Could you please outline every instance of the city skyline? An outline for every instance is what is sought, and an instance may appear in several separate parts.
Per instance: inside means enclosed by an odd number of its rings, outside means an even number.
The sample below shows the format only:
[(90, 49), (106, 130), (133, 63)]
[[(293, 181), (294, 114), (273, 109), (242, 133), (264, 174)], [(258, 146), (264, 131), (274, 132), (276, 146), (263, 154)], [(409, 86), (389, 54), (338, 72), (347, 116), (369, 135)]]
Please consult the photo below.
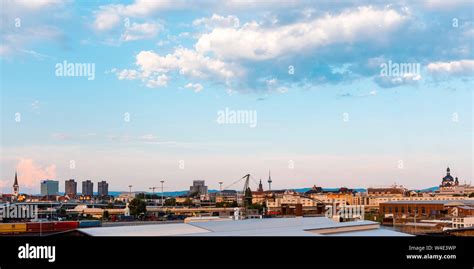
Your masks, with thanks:
[[(45, 181), (53, 181), (58, 182), (59, 185), (64, 181), (62, 188), (60, 186), (59, 190), (63, 189), (65, 191), (58, 191), (58, 193), (68, 194), (72, 194), (93, 195), (89, 193), (96, 193), (100, 195), (100, 185), (105, 184), (108, 193), (108, 182), (102, 179), (95, 180), (87, 179), (81, 180), (72, 178), (63, 180), (55, 179), (45, 179), (40, 181), (41, 185)], [(426, 190), (431, 189), (434, 187), (438, 187), (441, 185), (425, 186), (424, 188), (414, 189), (407, 188), (409, 186), (404, 186), (395, 182), (391, 185), (382, 185), (360, 186), (349, 186), (345, 185), (337, 186), (323, 186), (315, 184), (309, 186), (297, 188), (293, 188), (290, 186), (280, 188), (284, 190), (301, 189), (308, 189), (314, 186), (321, 187), (324, 189), (335, 189), (339, 188), (362, 189), (388, 187), (402, 187), (412, 190)], [(260, 178), (258, 183), (252, 176), (251, 187), (257, 191), (261, 188), (265, 190), (272, 190), (271, 185), (273, 181), (269, 172), (268, 178), (264, 179)], [(222, 185), (226, 182), (219, 181), (219, 188), (210, 187), (209, 191), (227, 190), (236, 189), (235, 181), (230, 184)], [(19, 191), (20, 185), (18, 181), (17, 171), (15, 175), (14, 183), (12, 187), (12, 193), (22, 193), (35, 195), (35, 193), (27, 193)], [(158, 187), (146, 187), (143, 189), (135, 189), (131, 192), (137, 193), (139, 192), (150, 193), (154, 193)], [(163, 193), (170, 193), (186, 191), (186, 188), (178, 189), (168, 189)], [(458, 181), (459, 178), (456, 176), (451, 179), (454, 179), (461, 185), (466, 184), (471, 186), (471, 181)], [(121, 190), (111, 190), (111, 192), (121, 192), (123, 193), (130, 192), (133, 185), (129, 185), (129, 191)], [(85, 193), (82, 189), (84, 188), (84, 184), (89, 184), (93, 183)], [(70, 188), (75, 190), (68, 192), (68, 184), (75, 184)], [(97, 191), (93, 191), (94, 182), (97, 182)], [(81, 192), (77, 186), (78, 182), (82, 182)], [(192, 180), (192, 182), (203, 182), (204, 185), (206, 180)], [(447, 172), (450, 176), (450, 168), (447, 166)], [(205, 184), (206, 189), (209, 187)], [(154, 191), (147, 191), (147, 189), (152, 190)], [(231, 188), (225, 188), (227, 187), (233, 187)]]
[(437, 185), (447, 166), (451, 167), (462, 183), (473, 180), (473, 75), (474, 69), (472, 1), (404, 3), (352, 1), (335, 2), (291, 1), (274, 5), (259, 1), (221, 3), (217, 1), (195, 4), (179, 1), (82, 2), (47, 0), (38, 2), (20, 1), (3, 1), (1, 12), (1, 121), (0, 192), (11, 193), (15, 170), (19, 176), (20, 191), (39, 192), (40, 181), (45, 179), (66, 180), (71, 178), (97, 181), (106, 180), (114, 190), (125, 191), (130, 184), (143, 191), (165, 179), (165, 190), (186, 189), (192, 180), (205, 180), (210, 189), (219, 189), (219, 182), (230, 183), (249, 173), (264, 180), (271, 169), (274, 188), (300, 188), (313, 186), (348, 187), (388, 186), (394, 183), (413, 189), (421, 189)]

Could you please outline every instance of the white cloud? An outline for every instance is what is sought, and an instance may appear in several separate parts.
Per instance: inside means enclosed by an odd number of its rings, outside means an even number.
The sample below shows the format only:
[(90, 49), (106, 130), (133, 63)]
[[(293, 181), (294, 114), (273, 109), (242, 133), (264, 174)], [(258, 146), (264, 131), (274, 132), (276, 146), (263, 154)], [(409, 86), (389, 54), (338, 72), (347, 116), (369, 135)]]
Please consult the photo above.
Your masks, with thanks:
[(212, 32), (202, 35), (196, 44), (196, 50), (201, 53), (212, 52), (219, 58), (236, 59), (267, 60), (291, 53), (299, 53), (303, 50), (313, 49), (338, 43), (350, 43), (362, 40), (382, 40), (387, 37), (404, 22), (408, 19), (408, 15), (400, 13), (393, 9), (378, 9), (370, 7), (360, 7), (354, 11), (346, 11), (336, 15), (329, 15), (308, 21), (273, 27), (265, 27), (256, 22), (250, 22), (237, 29), (233, 28), (215, 28)]
[(169, 78), (167, 75), (163, 74), (158, 76), (157, 76), (154, 78), (152, 78), (148, 79), (146, 86), (150, 88), (154, 88), (158, 87), (167, 86), (168, 80), (169, 82)]
[(117, 6), (113, 5), (111, 6), (102, 6), (98, 12), (96, 12), (94, 23), (94, 28), (100, 31), (109, 30), (113, 28), (118, 25), (121, 19), (120, 12), (118, 12)]
[(411, 73), (406, 73), (396, 76), (384, 76), (380, 75), (376, 77), (375, 78), (375, 82), (377, 82), (380, 86), (385, 87), (394, 87), (407, 84), (414, 84), (421, 80), (422, 78), (423, 77), (419, 74)]
[(15, 4), (19, 6), (27, 9), (36, 10), (46, 8), (51, 6), (60, 5), (67, 1), (59, 0), (37, 0), (33, 1), (29, 0), (21, 0), (9, 1), (7, 0), (7, 3), (11, 4)]
[(240, 23), (239, 19), (236, 16), (230, 15), (226, 17), (221, 16), (216, 14), (214, 14), (209, 18), (202, 18), (194, 20), (193, 23), (194, 26), (203, 26), (209, 29), (218, 28), (235, 28), (239, 27)]
[[(124, 69), (117, 73), (117, 76), (119, 80), (132, 80), (137, 79), (140, 77), (140, 73), (136, 70), (130, 69)], [(116, 72), (115, 69), (114, 71)]]
[(468, 75), (474, 75), (474, 60), (459, 60), (461, 61), (441, 62), (435, 62), (428, 64), (427, 69), (428, 67), (428, 71), (436, 75), (461, 75), (459, 76)]
[(136, 17), (140, 18), (146, 16), (148, 16), (160, 11), (182, 7), (185, 1), (181, 0), (162, 0), (158, 1), (142, 0), (136, 0), (135, 2), (129, 5), (117, 4), (113, 4), (101, 6), (95, 13), (94, 27), (98, 30), (103, 31), (109, 30), (115, 27), (120, 23), (121, 19), (128, 17)]
[(31, 27), (22, 26), (19, 30), (5, 29), (2, 28), (2, 34), (0, 40), (2, 44), (0, 48), (0, 56), (7, 56), (20, 53), (30, 55), (38, 59), (42, 59), (48, 57), (47, 55), (41, 54), (33, 50), (24, 48), (29, 47), (38, 42), (45, 41), (58, 41), (62, 38), (62, 33), (60, 29), (54, 26), (42, 25), (37, 26), (29, 26)]
[(192, 89), (195, 93), (199, 92), (203, 90), (203, 86), (201, 84), (197, 83), (195, 84), (189, 83), (185, 85), (185, 88)]
[(142, 51), (136, 55), (136, 63), (138, 70), (125, 69), (120, 71), (115, 71), (119, 79), (141, 79), (146, 82), (146, 87), (153, 87), (166, 86), (170, 78), (167, 74), (173, 72), (177, 72), (181, 75), (193, 78), (210, 78), (228, 83), (233, 78), (240, 76), (242, 73), (238, 66), (202, 55), (193, 50), (182, 48), (177, 48), (173, 53), (162, 56), (152, 51)]
[(216, 76), (225, 79), (234, 78), (238, 72), (234, 66), (219, 60), (208, 57), (186, 48), (178, 48), (173, 53), (162, 56), (151, 51), (141, 51), (136, 57), (136, 64), (141, 69), (144, 76), (146, 77), (154, 73), (167, 73), (171, 71), (179, 71), (180, 74), (192, 77), (203, 78), (207, 78), (211, 76)]
[(149, 39), (155, 37), (158, 33), (160, 31), (163, 29), (163, 26), (159, 24), (153, 23), (144, 23), (142, 24), (134, 23), (130, 26), (126, 28), (125, 32), (121, 35), (121, 40), (126, 41), (131, 41), (143, 39)]
[[(61, 15), (64, 14), (65, 6), (71, 1), (53, 0), (40, 0), (36, 1), (20, 0), (6, 0), (1, 2), (0, 15), (2, 21), (0, 24), (0, 56), (5, 57), (13, 56), (18, 54), (31, 56), (41, 60), (49, 56), (37, 52), (34, 48), (34, 44), (44, 41), (48, 41), (65, 42), (62, 38), (63, 34), (60, 28), (61, 22)], [(54, 24), (48, 19), (55, 18)]]
[(264, 79), (264, 81), (266, 85), (268, 91), (273, 92), (286, 93), (288, 90), (288, 88), (284, 86), (280, 85), (281, 84), (277, 79), (273, 78), (269, 79)]

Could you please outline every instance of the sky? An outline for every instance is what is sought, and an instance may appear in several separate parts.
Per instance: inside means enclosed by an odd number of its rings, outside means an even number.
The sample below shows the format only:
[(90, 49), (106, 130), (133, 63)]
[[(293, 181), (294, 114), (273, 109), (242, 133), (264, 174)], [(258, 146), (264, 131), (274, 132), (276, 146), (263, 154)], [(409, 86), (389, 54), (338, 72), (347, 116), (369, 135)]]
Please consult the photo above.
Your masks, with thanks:
[(62, 192), (65, 180), (73, 178), (79, 182), (89, 179), (95, 182), (107, 180), (112, 191), (147, 190), (164, 180), (164, 191), (187, 190), (194, 180), (205, 180), (210, 189), (218, 189), (221, 181), (224, 187), (241, 188), (244, 183), (231, 184), (249, 172), (252, 176), (251, 189), (262, 178), (266, 190), (269, 170), (273, 179), (272, 188), (333, 187), (379, 187), (397, 184), (414, 190), (439, 185), (447, 167), (463, 183), (473, 180), (473, 142), (474, 6), (472, 1), (191, 1), (184, 0), (166, 1), (63, 1), (57, 0), (19, 1), (1, 0), (0, 50), (1, 122), (0, 192), (11, 193), (14, 176), (17, 170), (21, 192), (38, 193), (41, 179), (59, 179)]

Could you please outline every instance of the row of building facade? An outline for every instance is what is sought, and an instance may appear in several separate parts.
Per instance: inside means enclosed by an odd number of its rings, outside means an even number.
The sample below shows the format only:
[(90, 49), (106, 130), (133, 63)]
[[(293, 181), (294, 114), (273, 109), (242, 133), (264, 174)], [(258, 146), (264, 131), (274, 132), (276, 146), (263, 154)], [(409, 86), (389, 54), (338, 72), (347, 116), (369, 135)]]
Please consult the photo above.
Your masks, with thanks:
[[(42, 196), (52, 196), (59, 195), (59, 181), (55, 180), (51, 180), (47, 179), (40, 182), (40, 192)], [(64, 194), (71, 198), (78, 196), (77, 186), (77, 182), (73, 179), (65, 180)], [(82, 189), (81, 196), (94, 196), (94, 183), (90, 180), (82, 181)], [(105, 197), (109, 195), (108, 184), (106, 181), (99, 181), (97, 184), (97, 196), (101, 197)], [(14, 196), (19, 196), (19, 187), (17, 177), (15, 174)]]

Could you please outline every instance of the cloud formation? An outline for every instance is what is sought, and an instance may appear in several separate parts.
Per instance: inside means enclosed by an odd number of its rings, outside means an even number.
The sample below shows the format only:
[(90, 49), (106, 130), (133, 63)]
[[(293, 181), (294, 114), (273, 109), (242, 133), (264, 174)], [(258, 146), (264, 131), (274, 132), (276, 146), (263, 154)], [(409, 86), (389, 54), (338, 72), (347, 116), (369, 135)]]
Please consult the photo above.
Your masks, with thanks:
[(474, 75), (474, 60), (458, 60), (460, 61), (441, 62), (437, 62), (429, 63), (427, 67), (428, 71), (436, 75), (445, 75), (466, 76), (470, 76)]
[(328, 14), (321, 18), (274, 27), (266, 27), (256, 22), (245, 23), (240, 29), (216, 27), (211, 33), (202, 35), (196, 44), (196, 50), (201, 53), (211, 52), (219, 58), (234, 59), (265, 60), (288, 55), (290, 53), (300, 53), (306, 50), (315, 49), (337, 43), (349, 43), (364, 40), (376, 41), (385, 39), (394, 30), (401, 26), (408, 19), (407, 15), (392, 9), (377, 9), (369, 6), (359, 8), (353, 11), (346, 11), (336, 15)]
[(122, 19), (128, 17), (139, 17), (148, 16), (160, 11), (165, 10), (178, 8), (183, 5), (184, 1), (180, 0), (171, 1), (171, 0), (150, 1), (148, 0), (137, 0), (133, 3), (128, 5), (118, 4), (113, 4), (101, 6), (95, 13), (95, 17), (93, 25), (95, 29), (101, 31), (105, 31), (110, 30), (119, 25)]
[(189, 83), (185, 85), (185, 88), (190, 89), (192, 89), (195, 93), (199, 92), (203, 90), (203, 86), (202, 85), (198, 83), (194, 84), (193, 83)]
[(178, 48), (172, 53), (162, 56), (152, 51), (141, 51), (136, 56), (136, 63), (137, 69), (126, 69), (115, 72), (119, 79), (140, 79), (145, 82), (147, 87), (157, 87), (166, 86), (169, 80), (168, 74), (174, 72), (190, 78), (206, 78), (215, 79), (222, 82), (227, 82), (231, 79), (241, 75), (238, 66), (205, 56), (196, 52), (196, 51), (184, 48)]
[(57, 175), (56, 170), (56, 165), (52, 164), (48, 166), (43, 166), (36, 163), (33, 159), (25, 158), (20, 158), (16, 166), (16, 170), (18, 174), (19, 185), (22, 187), (31, 188), (38, 188), (41, 180), (48, 179), (55, 179)]
[(148, 39), (156, 37), (159, 32), (163, 29), (163, 26), (159, 24), (153, 23), (145, 23), (141, 24), (137, 23), (132, 23), (130, 26), (125, 28), (125, 32), (122, 34), (121, 39), (123, 41), (132, 41), (144, 39)]
[[(425, 76), (450, 75), (465, 75), (469, 73), (469, 60), (463, 60), (458, 64), (451, 59), (470, 59), (472, 52), (469, 35), (473, 30), (472, 24), (461, 19), (463, 13), (459, 13), (460, 21), (458, 30), (450, 23), (440, 24), (425, 17), (419, 16), (420, 12), (431, 12), (437, 16), (449, 17), (449, 11), (432, 7), (440, 3), (429, 6), (418, 4), (369, 4), (362, 2), (350, 2), (339, 5), (324, 2), (316, 9), (312, 1), (297, 1), (275, 5), (254, 1), (221, 4), (211, 1), (204, 6), (213, 12), (208, 15), (190, 19), (184, 23), (184, 29), (166, 40), (159, 40), (160, 52), (145, 48), (136, 54), (135, 68), (118, 68), (116, 74), (119, 80), (141, 80), (146, 87), (163, 87), (183, 79), (192, 84), (198, 79), (205, 79), (220, 86), (228, 92), (286, 92), (292, 88), (313, 88), (320, 84), (349, 82), (367, 78), (382, 88), (397, 87), (405, 85), (417, 85)], [(118, 10), (115, 14), (145, 17), (170, 8), (191, 11), (191, 7), (179, 2), (177, 6), (171, 7), (165, 4), (148, 6), (148, 11), (144, 11), (145, 2), (137, 1), (130, 5), (107, 5)], [(405, 74), (398, 76), (380, 76), (380, 61), (417, 63), (425, 67), (429, 64), (427, 73)], [(252, 15), (244, 14), (244, 10), (255, 10)], [(446, 36), (445, 40), (439, 41), (438, 35)], [(288, 72), (290, 67), (297, 72)], [(442, 65), (451, 62), (451, 66)]]

